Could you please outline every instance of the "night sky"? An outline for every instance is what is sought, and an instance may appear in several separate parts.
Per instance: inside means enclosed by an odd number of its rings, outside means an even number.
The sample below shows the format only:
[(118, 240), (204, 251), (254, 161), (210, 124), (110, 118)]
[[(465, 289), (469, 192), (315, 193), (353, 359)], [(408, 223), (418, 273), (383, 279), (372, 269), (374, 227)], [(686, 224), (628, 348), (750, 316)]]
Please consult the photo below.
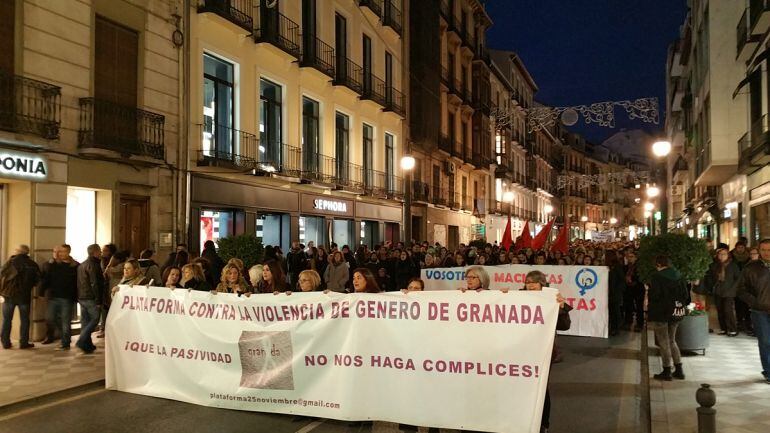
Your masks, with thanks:
[(545, 104), (555, 106), (568, 106), (615, 100), (627, 100), (655, 96), (659, 98), (661, 117), (659, 126), (638, 121), (629, 121), (623, 109), (616, 110), (616, 129), (597, 127), (586, 127), (581, 121), (569, 129), (579, 132), (592, 142), (599, 143), (622, 128), (641, 128), (656, 133), (662, 132), (665, 115), (665, 67), (668, 47), (678, 36), (687, 11), (686, 0), (488, 0), (485, 5), (494, 24), (487, 33), (489, 48), (513, 50), (520, 55), (539, 88), (535, 98)]

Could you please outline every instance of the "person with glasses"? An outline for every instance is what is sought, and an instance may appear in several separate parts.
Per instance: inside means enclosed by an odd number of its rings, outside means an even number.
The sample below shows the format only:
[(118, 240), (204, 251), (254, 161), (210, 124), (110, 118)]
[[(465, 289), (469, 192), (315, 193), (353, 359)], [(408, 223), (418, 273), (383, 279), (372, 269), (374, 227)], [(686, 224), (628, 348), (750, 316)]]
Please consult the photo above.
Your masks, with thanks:
[[(565, 303), (565, 298), (557, 291), (556, 299), (559, 304), (559, 312), (555, 331), (560, 331), (569, 330), (571, 323), (569, 312), (573, 308)], [(547, 279), (544, 273), (540, 271), (531, 271), (526, 275), (524, 287), (520, 290), (539, 291), (548, 286)], [(547, 386), (543, 409), (540, 432), (547, 433), (550, 423), (550, 408), (551, 404), (549, 390)], [(558, 352), (557, 346), (554, 341), (552, 352), (552, 363)]]
[(473, 290), (480, 291), (489, 289), (490, 279), (488, 274), (482, 266), (472, 266), (466, 270), (465, 276), (466, 280), (466, 287), (460, 290), (464, 292), (467, 290)]

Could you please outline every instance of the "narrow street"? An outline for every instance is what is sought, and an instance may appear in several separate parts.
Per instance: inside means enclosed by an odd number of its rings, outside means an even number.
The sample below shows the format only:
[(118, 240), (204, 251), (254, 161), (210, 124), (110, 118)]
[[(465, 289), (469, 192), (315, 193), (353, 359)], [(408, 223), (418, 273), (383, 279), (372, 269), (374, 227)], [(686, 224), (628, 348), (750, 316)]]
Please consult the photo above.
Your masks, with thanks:
[[(162, 399), (106, 390), (95, 386), (64, 398), (16, 408), (12, 411), (0, 411), (0, 433), (26, 433), (112, 432), (116, 433), (155, 432), (181, 433), (186, 432), (267, 432), (284, 433), (313, 431), (317, 433), (348, 432), (397, 432), (398, 425), (378, 422), (371, 426), (332, 420), (312, 420), (285, 415), (217, 409)], [(558, 337), (564, 361), (553, 366), (550, 387), (552, 398), (552, 433), (574, 432), (574, 424), (582, 425), (581, 433), (640, 433), (646, 431), (641, 414), (642, 392), (640, 385), (640, 333), (624, 333), (609, 340), (574, 337)]]

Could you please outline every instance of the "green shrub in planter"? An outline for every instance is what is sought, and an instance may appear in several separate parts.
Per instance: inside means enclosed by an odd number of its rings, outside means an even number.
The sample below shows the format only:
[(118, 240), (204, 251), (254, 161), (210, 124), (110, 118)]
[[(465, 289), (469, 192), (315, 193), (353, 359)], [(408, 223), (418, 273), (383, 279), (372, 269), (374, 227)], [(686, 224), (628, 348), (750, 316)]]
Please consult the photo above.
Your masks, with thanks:
[(221, 258), (226, 262), (232, 258), (238, 258), (242, 260), (246, 269), (248, 269), (254, 265), (262, 262), (264, 254), (263, 244), (253, 235), (240, 235), (230, 237), (222, 238), (217, 241), (218, 247), (218, 252)]
[(705, 240), (692, 238), (684, 234), (670, 233), (662, 235), (642, 237), (638, 254), (638, 267), (640, 278), (644, 281), (648, 281), (656, 270), (654, 262), (656, 255), (666, 255), (670, 258), (673, 265), (682, 275), (686, 280), (690, 281), (702, 279), (713, 260), (707, 249)]

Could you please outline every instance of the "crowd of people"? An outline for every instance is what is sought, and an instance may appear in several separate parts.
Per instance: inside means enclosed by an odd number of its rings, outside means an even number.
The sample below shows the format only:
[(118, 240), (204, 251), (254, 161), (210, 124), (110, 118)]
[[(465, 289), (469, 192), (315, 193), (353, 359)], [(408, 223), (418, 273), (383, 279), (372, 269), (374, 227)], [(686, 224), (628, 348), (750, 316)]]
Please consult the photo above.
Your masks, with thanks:
[[(384, 243), (372, 248), (362, 245), (353, 250), (348, 246), (319, 246), (294, 242), (286, 255), (279, 246), (265, 246), (263, 260), (247, 269), (239, 258), (222, 259), (211, 241), (207, 241), (200, 256), (192, 257), (185, 244), (179, 244), (161, 265), (155, 261), (153, 250), (143, 250), (137, 258), (111, 244), (87, 246), (88, 258), (81, 263), (72, 258), (70, 245), (55, 246), (52, 258), (40, 266), (29, 257), (29, 247), (21, 245), (0, 271), (0, 294), (3, 300), (2, 348), (11, 349), (10, 330), (14, 311), (18, 308), (21, 318), (19, 349), (35, 347), (29, 338), (29, 316), (32, 296), (47, 297), (47, 334), (43, 344), (54, 343), (57, 332), (61, 335), (59, 350), (69, 350), (71, 343), (71, 320), (75, 304), (80, 303), (82, 328), (76, 346), (86, 354), (96, 350), (91, 333), (103, 336), (111, 300), (120, 285), (149, 285), (242, 295), (321, 291), (347, 293), (376, 293), (384, 291), (420, 291), (425, 288), (419, 273), (426, 268), (465, 267), (466, 290), (486, 290), (491, 282), (483, 265), (515, 264), (577, 266), (605, 266), (609, 268), (608, 293), (609, 333), (614, 336), (622, 329), (640, 332), (646, 324), (654, 331), (661, 350), (664, 370), (654, 378), (663, 380), (684, 379), (680, 353), (675, 338), (682, 307), (694, 300), (716, 308), (720, 334), (732, 337), (741, 332), (758, 336), (764, 377), (770, 384), (770, 240), (761, 241), (757, 248), (748, 248), (745, 239), (740, 239), (732, 250), (722, 243), (711, 250), (713, 262), (701, 280), (685, 281), (666, 256), (655, 257), (656, 272), (649, 281), (642, 281), (638, 272), (637, 242), (596, 243), (578, 240), (572, 243), (567, 251), (535, 251), (529, 248), (507, 250), (496, 244), (476, 242), (452, 250), (437, 243)], [(538, 290), (547, 285), (545, 275), (537, 270), (527, 274), (523, 290)], [(569, 329), (569, 308), (560, 293), (556, 298), (561, 307), (557, 329)], [(547, 398), (542, 423), (547, 428), (550, 399)]]

